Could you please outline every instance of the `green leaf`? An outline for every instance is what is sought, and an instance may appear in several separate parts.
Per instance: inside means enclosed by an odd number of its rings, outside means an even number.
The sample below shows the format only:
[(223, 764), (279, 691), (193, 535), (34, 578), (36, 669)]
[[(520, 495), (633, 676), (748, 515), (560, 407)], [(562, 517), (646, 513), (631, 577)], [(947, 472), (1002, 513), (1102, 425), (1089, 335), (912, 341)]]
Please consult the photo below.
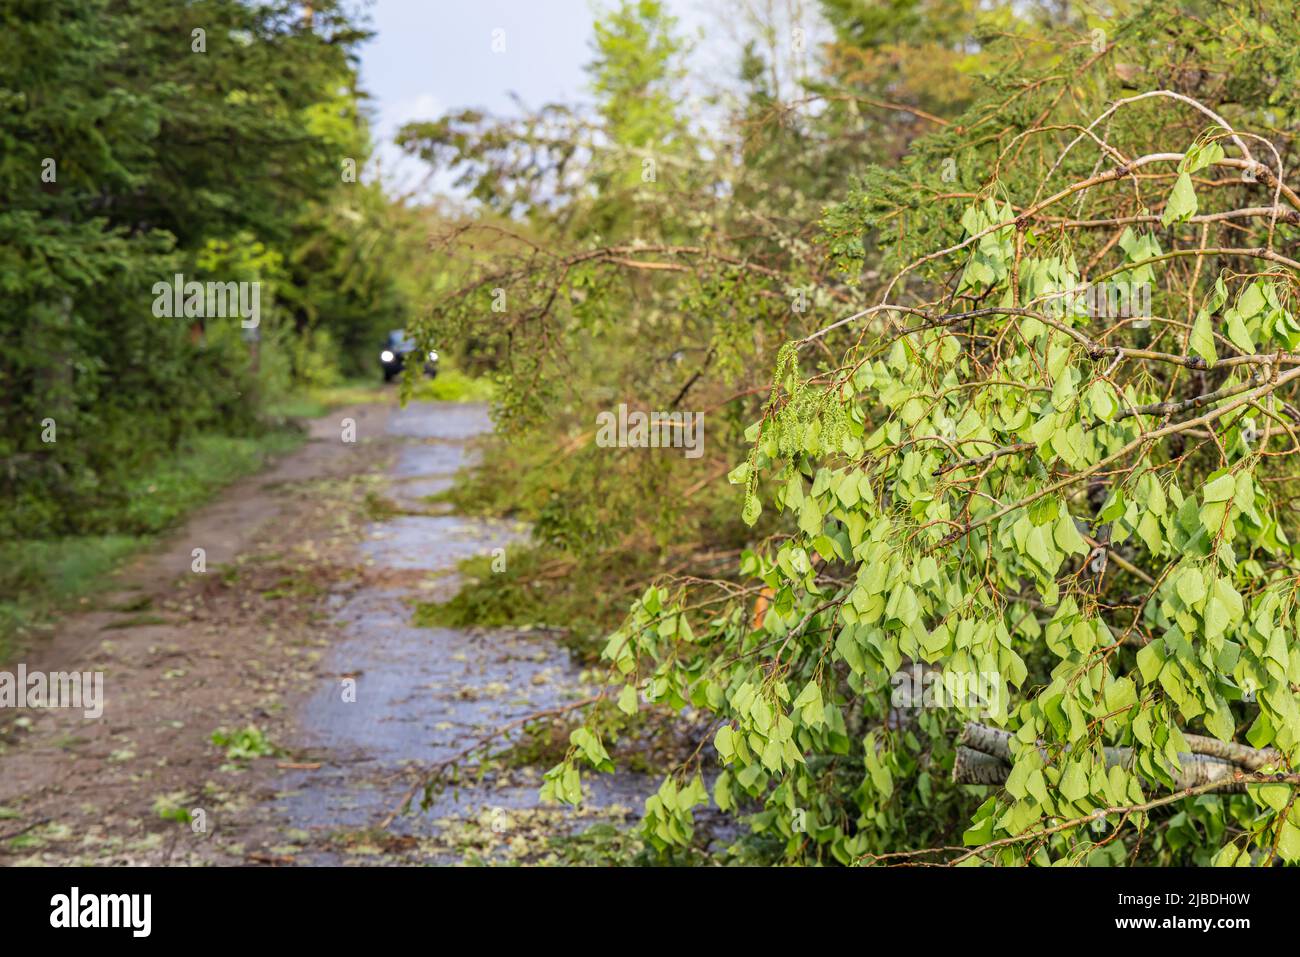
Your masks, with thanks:
[(1237, 303), (1235, 312), (1239, 314), (1243, 319), (1250, 319), (1260, 312), (1267, 304), (1266, 298), (1260, 288), (1260, 283), (1256, 281), (1251, 283), (1242, 293)]
[(1193, 352), (1202, 357), (1211, 368), (1217, 361), (1217, 353), (1214, 345), (1213, 332), (1210, 318), (1206, 310), (1201, 310), (1194, 321), (1189, 338), (1189, 346)]
[(1089, 547), (1078, 530), (1074, 520), (1068, 511), (1064, 511), (1054, 527), (1054, 539), (1056, 543), (1064, 552), (1085, 555), (1090, 551)]
[(1027, 777), (1025, 784), (1027, 792), (1036, 800), (1039, 805), (1046, 806), (1049, 801), (1045, 779), (1040, 769), (1033, 769)]
[(1245, 735), (1247, 740), (1254, 748), (1264, 748), (1273, 740), (1274, 729), (1271, 721), (1266, 713), (1260, 712), (1255, 721)]
[(1152, 511), (1143, 512), (1142, 517), (1138, 523), (1137, 532), (1153, 555), (1157, 555), (1161, 553), (1163, 542), (1163, 531), (1160, 521)]
[(731, 788), (732, 777), (730, 772), (723, 772), (715, 783), (714, 792), (714, 799), (720, 810), (727, 812), (733, 807)]
[(1137, 700), (1136, 688), (1131, 678), (1121, 677), (1107, 684), (1104, 693), (1105, 705), (1108, 713), (1115, 712), (1131, 707)]
[(1179, 596), (1185, 604), (1190, 607), (1194, 606), (1204, 598), (1207, 592), (1203, 572), (1197, 567), (1187, 567), (1180, 575), (1176, 583), (1176, 589)]
[(1235, 728), (1230, 712), (1225, 708), (1205, 713), (1203, 720), (1206, 727), (1217, 739), (1226, 742), (1231, 741)]
[(1076, 395), (1076, 371), (1072, 368), (1067, 368), (1055, 381), (1052, 394), (1052, 405), (1058, 411), (1066, 411), (1072, 406)]
[(1075, 802), (1089, 793), (1088, 777), (1081, 762), (1072, 762), (1066, 768), (1060, 782), (1060, 789), (1063, 796), (1070, 802)]
[(1283, 819), (1280, 825), (1281, 831), (1278, 840), (1278, 852), (1283, 859), (1289, 862), (1300, 860), (1300, 829), (1291, 823), (1289, 819)]
[(626, 714), (630, 715), (635, 714), (638, 709), (638, 696), (636, 690), (633, 685), (628, 684), (624, 686), (617, 700), (617, 707)]
[(1235, 310), (1229, 310), (1225, 317), (1226, 321), (1225, 330), (1228, 339), (1244, 353), (1249, 354), (1254, 354), (1256, 350), (1254, 343), (1241, 315)]
[(1035, 527), (1029, 531), (1026, 540), (1026, 550), (1029, 556), (1042, 567), (1054, 572), (1057, 566), (1052, 560), (1052, 551), (1042, 527)]
[(1236, 486), (1236, 481), (1233, 475), (1229, 473), (1225, 473), (1205, 486), (1202, 492), (1202, 498), (1207, 503), (1227, 501), (1235, 496)]
[(1178, 177), (1168, 199), (1161, 221), (1162, 225), (1167, 226), (1177, 222), (1183, 222), (1195, 214), (1198, 207), (1195, 193), (1189, 172), (1182, 172)]
[(734, 731), (730, 725), (723, 725), (718, 731), (715, 736), (714, 745), (720, 756), (725, 760), (729, 760), (734, 754)]
[(800, 708), (814, 701), (821, 701), (821, 695), (819, 685), (814, 681), (809, 681), (804, 687), (792, 703), (792, 708)]
[(579, 748), (592, 764), (604, 770), (612, 770), (612, 763), (609, 755), (601, 742), (591, 730), (585, 727), (581, 727), (574, 730), (570, 736), (570, 743)]
[(770, 771), (779, 771), (782, 767), (782, 759), (784, 751), (781, 742), (771, 737), (767, 742), (760, 757), (762, 765)]
[(1292, 790), (1291, 786), (1287, 784), (1264, 784), (1260, 785), (1248, 785), (1248, 790), (1260, 801), (1262, 805), (1270, 807), (1275, 811), (1281, 812), (1289, 806)]
[(1240, 848), (1235, 844), (1230, 843), (1224, 846), (1215, 856), (1212, 862), (1212, 866), (1219, 867), (1232, 867), (1237, 865), (1239, 857), (1244, 857), (1249, 864), (1249, 854), (1243, 854)]
[(1164, 654), (1161, 640), (1155, 640), (1142, 647), (1137, 654), (1137, 662), (1139, 670), (1145, 683), (1149, 684), (1155, 681), (1164, 665)]
[(1205, 607), (1204, 612), (1205, 636), (1209, 641), (1222, 636), (1232, 622), (1227, 606), (1216, 596), (1210, 598)]
[(823, 516), (815, 498), (810, 495), (804, 499), (800, 511), (799, 528), (810, 536), (815, 536), (821, 533), (823, 525)]
[(1033, 769), (1027, 761), (1020, 759), (1013, 767), (1004, 784), (1006, 791), (1017, 799), (1022, 799), (1027, 795), (1026, 783), (1029, 775)]
[(1101, 380), (1097, 380), (1090, 386), (1087, 394), (1088, 402), (1093, 414), (1103, 422), (1111, 421), (1117, 409), (1116, 402), (1112, 395), (1112, 389), (1107, 383)]
[(815, 697), (801, 707), (800, 715), (804, 724), (815, 727), (824, 724), (824, 707), (819, 688), (815, 688)]
[(968, 846), (980, 846), (992, 840), (994, 828), (996, 822), (994, 816), (989, 816), (965, 831), (963, 835), (963, 845)]
[(1189, 148), (1179, 166), (1180, 172), (1191, 174), (1223, 159), (1224, 151), (1221, 145), (1215, 140), (1204, 144), (1198, 143)]

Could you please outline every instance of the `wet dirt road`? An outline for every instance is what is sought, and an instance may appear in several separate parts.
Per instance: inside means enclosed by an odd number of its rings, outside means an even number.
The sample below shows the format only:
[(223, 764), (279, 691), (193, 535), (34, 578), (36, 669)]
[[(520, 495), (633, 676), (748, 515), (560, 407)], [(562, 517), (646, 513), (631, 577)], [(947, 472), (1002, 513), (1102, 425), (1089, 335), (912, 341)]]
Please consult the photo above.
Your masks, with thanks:
[[(437, 794), (431, 808), (385, 821), (426, 769), (518, 718), (578, 701), (595, 693), (552, 633), (413, 626), (414, 602), (447, 599), (458, 589), (456, 567), (465, 557), (491, 556), (527, 531), (510, 523), (459, 516), (425, 499), (449, 487), (490, 424), (485, 407), (448, 402), (348, 409), (312, 424), (312, 441), (267, 473), (235, 485), (147, 556), (106, 602), (64, 622), (47, 646), (30, 650), (29, 667), (103, 670), (107, 705), (97, 722), (63, 709), (0, 715), (0, 864), (438, 864), (553, 860), (552, 841), (600, 822), (631, 823), (658, 782), (639, 774), (587, 775), (588, 804), (581, 810), (540, 805), (537, 791), (553, 756), (499, 762)], [(273, 753), (235, 757), (212, 741), (213, 728), (239, 729), (252, 725), (265, 732)], [(195, 576), (184, 563), (193, 544), (225, 541), (220, 566)], [(360, 438), (356, 446), (339, 443), (339, 416), (355, 416)], [(360, 503), (373, 496), (392, 504), (379, 520), (366, 520)]]
[[(494, 772), (481, 781), (441, 791), (429, 809), (396, 817), (383, 837), (372, 830), (402, 802), (419, 770), (446, 760), (495, 730), (538, 711), (560, 707), (594, 694), (555, 637), (533, 632), (412, 626), (412, 600), (447, 600), (459, 587), (454, 569), (465, 559), (477, 556), (502, 559), (506, 545), (527, 535), (518, 524), (454, 515), (425, 501), (450, 486), (457, 471), (471, 461), (470, 441), (491, 428), (485, 407), (414, 402), (390, 416), (386, 430), (399, 444), (385, 494), (403, 513), (368, 526), (360, 550), (364, 564), (378, 569), (417, 570), (424, 576), (412, 585), (367, 588), (331, 599), (331, 611), (342, 637), (327, 653), (323, 671), (330, 675), (300, 709), (291, 748), (322, 762), (319, 769), (286, 772), (274, 807), (288, 829), (313, 836), (294, 858), (303, 863), (344, 863), (382, 848), (393, 862), (527, 859), (541, 852), (548, 836), (580, 830), (596, 820), (623, 820), (639, 807), (650, 784), (639, 775), (589, 776), (589, 803), (582, 812), (541, 806), (536, 796), (545, 767), (526, 765)], [(339, 832), (362, 835), (344, 851), (318, 839)]]

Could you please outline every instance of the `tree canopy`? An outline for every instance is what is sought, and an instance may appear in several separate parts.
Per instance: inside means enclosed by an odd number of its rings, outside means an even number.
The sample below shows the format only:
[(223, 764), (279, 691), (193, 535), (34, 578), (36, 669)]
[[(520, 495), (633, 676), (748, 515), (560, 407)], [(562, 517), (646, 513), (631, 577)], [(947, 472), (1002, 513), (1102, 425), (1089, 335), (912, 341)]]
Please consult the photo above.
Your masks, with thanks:
[[(403, 269), (415, 231), (377, 186), (357, 179), (372, 149), (355, 76), (355, 48), (367, 34), (340, 4), (217, 0), (199, 5), (119, 0), (13, 0), (0, 11), (0, 275), (6, 302), (5, 335), (0, 346), (0, 488), (2, 533), (33, 538), (103, 531), (141, 466), (207, 429), (252, 432), (264, 427), (266, 404), (293, 384), (353, 371), (383, 330), (404, 325), (417, 292)], [(155, 317), (153, 285), (179, 274), (198, 281), (260, 282), (265, 310), (254, 355), (238, 323)]]
[[(438, 305), (434, 326), (474, 337), (507, 389), (501, 420), (545, 468), (521, 482), (534, 497), (540, 543), (580, 580), (598, 567), (631, 569), (615, 591), (637, 596), (599, 653), (615, 679), (545, 783), (546, 796), (580, 801), (583, 769), (611, 770), (610, 745), (646, 704), (703, 715), (708, 734), (646, 802), (643, 835), (666, 854), (692, 843), (694, 810), (711, 803), (746, 820), (761, 859), (834, 862), (1270, 864), (1300, 860), (1297, 555), (1294, 503), (1300, 322), (1295, 313), (1297, 197), (1289, 183), (1297, 24), (1280, 4), (1116, 4), (1104, 17), (1083, 8), (930, 2), (822, 4), (833, 34), (794, 103), (774, 89), (761, 44), (751, 42), (722, 128), (694, 123), (662, 95), (682, 50), (660, 5), (623, 2), (598, 26), (592, 113), (553, 106), (524, 119), (464, 114), (403, 131), (412, 151), (461, 170), (480, 198), (515, 217), (492, 225), (500, 253)], [(710, 447), (702, 460), (593, 445), (592, 415), (621, 401), (645, 408), (703, 410)], [(630, 88), (651, 111), (617, 105)]]

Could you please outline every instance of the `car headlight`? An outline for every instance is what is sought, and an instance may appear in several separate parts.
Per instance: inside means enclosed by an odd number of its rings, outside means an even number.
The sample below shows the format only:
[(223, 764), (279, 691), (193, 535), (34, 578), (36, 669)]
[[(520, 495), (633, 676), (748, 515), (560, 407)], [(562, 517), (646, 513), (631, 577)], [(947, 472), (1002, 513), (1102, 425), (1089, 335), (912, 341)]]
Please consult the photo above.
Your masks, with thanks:
[(386, 363), (393, 361), (394, 355), (390, 350), (384, 350), (381, 354), (381, 361)]
[(438, 355), (437, 351), (430, 351), (428, 354), (428, 360), (434, 362), (438, 361)]

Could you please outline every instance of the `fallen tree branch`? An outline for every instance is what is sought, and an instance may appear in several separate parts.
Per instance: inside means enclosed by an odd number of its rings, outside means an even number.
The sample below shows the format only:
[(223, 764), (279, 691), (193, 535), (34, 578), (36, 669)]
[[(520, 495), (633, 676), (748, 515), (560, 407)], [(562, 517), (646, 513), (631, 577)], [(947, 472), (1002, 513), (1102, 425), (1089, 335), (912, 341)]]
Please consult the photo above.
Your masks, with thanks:
[[(1224, 742), (1201, 735), (1183, 734), (1191, 751), (1179, 754), (1180, 770), (1173, 775), (1175, 790), (1221, 784), (1211, 789), (1233, 792), (1245, 791), (1239, 772), (1257, 772), (1263, 767), (1281, 764), (1281, 754), (1274, 749), (1256, 749), (1233, 742)], [(1010, 772), (1013, 759), (1010, 732), (968, 721), (959, 740), (953, 771), (953, 782), (959, 784), (1003, 784)], [(1105, 747), (1106, 767), (1117, 766), (1131, 770), (1134, 760), (1134, 750), (1130, 747)]]
[(558, 716), (592, 704), (604, 697), (602, 693), (562, 706), (536, 711), (497, 728), (450, 757), (433, 765), (405, 794), (397, 807), (390, 812), (379, 825), (380, 829), (387, 829), (396, 817), (407, 810), (416, 794), (422, 790), (429, 790), (447, 770), (492, 741), (516, 729), (541, 718)]
[(1173, 415), (1191, 409), (1198, 409), (1210, 403), (1231, 397), (1257, 387), (1264, 379), (1252, 377), (1243, 382), (1228, 384), (1212, 392), (1182, 400), (1158, 402), (1116, 412), (1109, 423), (1101, 420), (1096, 420), (1085, 425), (1084, 430), (1089, 431), (1125, 418), (1140, 416), (1162, 416)]
[(964, 784), (997, 785), (1004, 783), (1011, 769), (1007, 763), (996, 757), (964, 746), (959, 746), (956, 751), (953, 770), (953, 783)]
[(931, 473), (933, 477), (938, 477), (961, 468), (975, 467), (1002, 457), (1024, 451), (1029, 451), (1036, 448), (1036, 443), (1024, 442), (1000, 448), (983, 455), (962, 460), (936, 469)]
[[(1144, 813), (1159, 807), (1166, 806), (1188, 797), (1224, 789), (1214, 782), (1202, 785), (1184, 788), (1140, 804), (1108, 807), (1098, 809), (1085, 816), (1068, 820), (1034, 831), (1002, 838), (974, 847), (957, 857), (945, 862), (945, 866), (957, 866), (970, 858), (997, 848), (1019, 843), (1038, 840), (1093, 821), (1106, 819), (1113, 815), (1120, 815), (1120, 820), (1116, 827), (1117, 831), (1132, 814)], [(1231, 782), (1243, 790), (1248, 783), (1287, 783), (1300, 786), (1300, 774), (1285, 774), (1269, 775), (1256, 773), (1248, 774), (1238, 769), (1235, 773), (1237, 780)], [(941, 849), (928, 849), (914, 854), (931, 853)]]
[(1214, 756), (1231, 762), (1251, 771), (1257, 771), (1268, 765), (1279, 765), (1282, 759), (1279, 752), (1271, 748), (1257, 749), (1234, 742), (1223, 742), (1214, 738), (1185, 732), (1184, 737), (1194, 753), (1201, 755)]

